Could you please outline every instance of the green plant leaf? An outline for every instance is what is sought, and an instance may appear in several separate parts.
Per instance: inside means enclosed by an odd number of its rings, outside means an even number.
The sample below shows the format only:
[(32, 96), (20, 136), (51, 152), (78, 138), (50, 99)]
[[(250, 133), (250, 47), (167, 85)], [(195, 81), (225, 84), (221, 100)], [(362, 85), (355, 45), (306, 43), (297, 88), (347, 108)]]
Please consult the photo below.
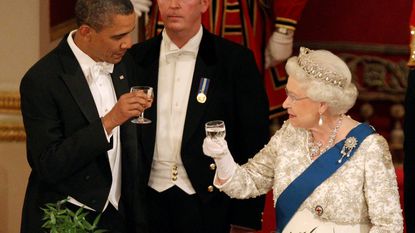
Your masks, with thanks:
[(93, 224), (94, 229), (98, 224), (100, 220), (101, 216), (101, 214), (100, 214), (94, 219)]
[(81, 214), (83, 212), (84, 208), (82, 207), (78, 209), (75, 214), (77, 216)]
[(82, 206), (75, 212), (65, 207), (63, 204), (67, 202), (67, 199), (65, 199), (54, 203), (47, 203), (44, 208), (40, 208), (43, 212), (43, 217), (42, 219), (44, 222), (42, 226), (43, 229), (50, 229), (48, 233), (100, 233), (107, 232), (106, 230), (102, 230), (96, 229), (101, 215), (98, 215), (94, 220), (92, 225), (85, 219), (89, 212), (84, 212), (84, 208)]
[(101, 233), (110, 232), (108, 230), (101, 229), (93, 231), (93, 233)]
[(56, 219), (54, 213), (51, 213), (50, 216), (50, 222), (51, 224), (55, 224), (56, 223)]

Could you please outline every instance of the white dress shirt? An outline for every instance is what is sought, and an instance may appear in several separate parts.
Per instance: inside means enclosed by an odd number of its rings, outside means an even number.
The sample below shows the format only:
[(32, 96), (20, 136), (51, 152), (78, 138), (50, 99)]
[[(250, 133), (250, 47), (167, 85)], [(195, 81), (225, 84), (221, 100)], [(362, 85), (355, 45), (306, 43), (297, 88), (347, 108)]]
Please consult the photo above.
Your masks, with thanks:
[[(148, 185), (159, 192), (164, 191), (175, 185), (188, 194), (195, 194), (194, 190), (183, 165), (180, 152), (183, 132), (188, 102), (195, 66), (197, 54), (203, 33), (202, 25), (198, 33), (187, 42), (182, 48), (178, 48), (171, 40), (165, 31), (162, 32), (162, 39), (160, 51), (159, 64), (157, 109), (157, 123), (155, 148), (152, 166)], [(177, 179), (172, 179), (173, 175), (173, 167), (177, 166)]]
[[(73, 36), (76, 31), (75, 29), (68, 36), (67, 41), (71, 49), (80, 65), (88, 83), (91, 92), (100, 117), (105, 116), (110, 111), (117, 101), (117, 99), (110, 74), (113, 70), (114, 64), (103, 62), (96, 62), (90, 57), (77, 47), (73, 40)], [(120, 144), (121, 146), (119, 127), (117, 126), (112, 130), (111, 134), (108, 135), (104, 127), (103, 128), (109, 142), (111, 137), (113, 137), (113, 148), (107, 152), (112, 175), (112, 182), (107, 202), (105, 205), (104, 210), (105, 210), (109, 202), (117, 209), (121, 191), (121, 153)], [(92, 210), (92, 208), (88, 207), (71, 197), (69, 197), (69, 202)]]

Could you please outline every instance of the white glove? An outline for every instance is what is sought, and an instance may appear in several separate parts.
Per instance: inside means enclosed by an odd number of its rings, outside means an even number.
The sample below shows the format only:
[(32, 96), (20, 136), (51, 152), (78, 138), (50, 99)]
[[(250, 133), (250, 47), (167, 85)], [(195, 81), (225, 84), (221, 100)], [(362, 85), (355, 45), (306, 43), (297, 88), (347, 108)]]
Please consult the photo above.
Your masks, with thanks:
[(280, 63), (286, 60), (291, 56), (293, 47), (293, 39), (294, 31), (289, 29), (287, 29), (287, 33), (286, 34), (276, 31), (274, 31), (270, 38), (267, 46), (265, 52), (265, 67), (268, 68)]
[(237, 167), (237, 165), (234, 160), (228, 148), (226, 140), (222, 139), (212, 139), (206, 136), (203, 143), (203, 150), (204, 154), (214, 159), (217, 167), (216, 174), (220, 180), (226, 180), (232, 177)]
[(204, 139), (203, 146), (203, 150), (204, 154), (215, 159), (218, 159), (223, 157), (227, 154), (230, 154), (227, 144), (226, 140), (224, 139), (218, 138), (212, 139), (211, 137), (207, 137)]
[(133, 3), (134, 9), (138, 17), (140, 17), (141, 16), (143, 12), (148, 13), (150, 9), (151, 4), (152, 6), (152, 1), (150, 0), (131, 0), (132, 5)]

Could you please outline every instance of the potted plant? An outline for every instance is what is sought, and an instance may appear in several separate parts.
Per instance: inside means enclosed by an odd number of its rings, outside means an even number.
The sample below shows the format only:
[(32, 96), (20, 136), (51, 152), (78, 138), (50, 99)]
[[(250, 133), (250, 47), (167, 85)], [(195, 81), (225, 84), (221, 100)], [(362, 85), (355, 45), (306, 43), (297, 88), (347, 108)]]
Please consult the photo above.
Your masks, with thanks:
[(49, 231), (49, 233), (100, 233), (107, 232), (107, 230), (97, 229), (97, 225), (101, 216), (99, 215), (95, 218), (92, 224), (87, 221), (85, 217), (88, 213), (81, 207), (75, 212), (65, 207), (64, 205), (67, 201), (67, 199), (56, 202), (58, 203), (47, 203), (44, 208), (42, 208), (44, 215), (43, 219), (44, 223), (41, 227)]

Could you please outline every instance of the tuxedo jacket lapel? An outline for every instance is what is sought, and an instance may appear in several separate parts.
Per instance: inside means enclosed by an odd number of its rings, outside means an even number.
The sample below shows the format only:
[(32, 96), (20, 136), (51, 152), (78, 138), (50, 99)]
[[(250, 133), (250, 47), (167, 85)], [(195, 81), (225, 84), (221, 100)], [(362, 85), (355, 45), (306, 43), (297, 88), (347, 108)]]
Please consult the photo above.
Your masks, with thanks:
[[(61, 57), (63, 66), (63, 71), (62, 78), (68, 88), (70, 93), (88, 122), (91, 123), (99, 119), (99, 115), (98, 110), (91, 92), (87, 81), (79, 64), (69, 46), (64, 39), (59, 46), (59, 56)], [(110, 176), (111, 172), (108, 158), (102, 160), (100, 163), (107, 172), (106, 174)]]
[[(209, 103), (209, 96), (214, 94), (214, 85), (210, 85), (207, 94), (207, 99), (205, 103), (198, 102), (196, 98), (198, 93), (198, 89), (201, 78), (206, 78), (210, 79), (211, 83), (215, 81), (216, 59), (216, 54), (214, 42), (212, 35), (204, 29), (202, 40), (199, 49), (194, 72), (189, 96), (188, 105), (184, 128), (182, 145), (186, 144), (200, 124), (204, 124), (204, 122), (200, 122), (203, 115)], [(145, 153), (150, 160), (151, 161), (154, 151), (157, 123), (157, 100), (158, 90), (157, 92), (160, 48), (162, 37), (160, 33), (154, 40), (147, 41), (147, 49), (143, 56), (141, 56), (142, 60), (137, 61), (139, 65), (138, 74), (141, 85), (153, 86), (155, 97), (151, 107), (145, 111), (145, 116), (152, 120), (152, 123), (147, 125), (141, 125), (141, 136)]]
[(126, 77), (125, 68), (123, 65), (124, 64), (116, 64), (113, 72), (111, 75), (113, 85), (116, 93), (117, 99), (119, 99), (121, 95), (125, 94), (125, 93), (129, 92), (129, 85), (128, 81)]
[(137, 77), (139, 81), (137, 84), (140, 85), (144, 85), (153, 87), (154, 95), (153, 103), (151, 107), (145, 110), (145, 117), (152, 120), (151, 124), (139, 125), (140, 130), (141, 140), (143, 144), (142, 146), (149, 161), (151, 161), (153, 156), (156, 137), (157, 119), (157, 108), (158, 86), (158, 72), (159, 64), (160, 46), (162, 38), (161, 34), (152, 40), (147, 41), (146, 50), (141, 60), (137, 61), (138, 63)]
[(63, 80), (66, 84), (73, 97), (79, 106), (86, 118), (90, 122), (95, 121), (99, 116), (93, 97), (85, 77), (80, 66), (66, 41), (67, 40), (63, 40), (59, 46), (59, 54), (62, 60), (62, 63), (64, 67), (64, 72), (62, 76)]
[[(188, 106), (186, 116), (183, 134), (182, 145), (186, 145), (193, 134), (198, 127), (206, 122), (200, 122), (204, 114), (206, 109), (209, 105), (210, 101), (210, 96), (214, 95), (215, 89), (214, 90), (215, 85), (214, 84), (216, 77), (215, 73), (216, 69), (216, 55), (214, 43), (213, 39), (210, 33), (204, 29), (203, 36), (200, 44), (197, 58), (188, 102)], [(210, 84), (206, 94), (207, 98), (205, 103), (201, 103), (197, 101), (197, 97), (200, 81), (201, 83), (202, 78), (206, 78), (210, 80)]]
[[(85, 77), (78, 62), (69, 47), (65, 40), (59, 45), (60, 49), (60, 54), (64, 68), (65, 72), (62, 76), (63, 79), (75, 100), (88, 121), (91, 122), (95, 120), (99, 117), (99, 114), (89, 87)], [(114, 87), (116, 93), (117, 99), (123, 94), (129, 91), (129, 85), (127, 79), (124, 77), (125, 69), (122, 64), (118, 64), (114, 66), (114, 71), (111, 75), (112, 80)]]

